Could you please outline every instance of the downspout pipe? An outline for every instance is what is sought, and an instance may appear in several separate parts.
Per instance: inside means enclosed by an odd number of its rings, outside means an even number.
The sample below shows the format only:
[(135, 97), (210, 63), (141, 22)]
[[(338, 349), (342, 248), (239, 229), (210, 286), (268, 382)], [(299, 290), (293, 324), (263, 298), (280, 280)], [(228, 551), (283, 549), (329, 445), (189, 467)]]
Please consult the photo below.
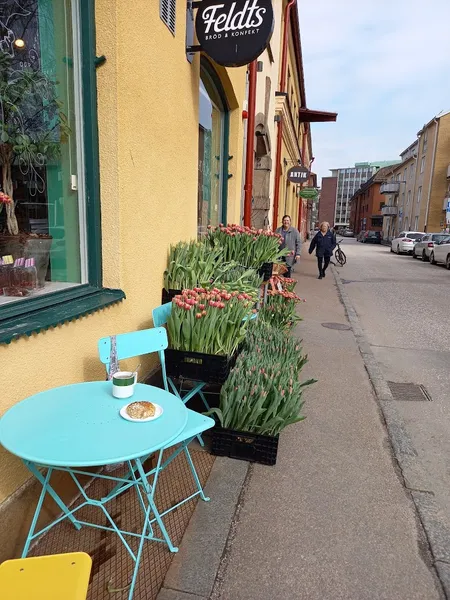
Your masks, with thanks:
[[(274, 187), (274, 198), (272, 222), (272, 229), (275, 231), (277, 227), (280, 188), (281, 166), (281, 157), (282, 139), (283, 123), (281, 119), (277, 124), (277, 139), (275, 164)], [(285, 8), (284, 15), (283, 40), (279, 92), (285, 92), (287, 66), (288, 50), (288, 30), (290, 22), (290, 16), (292, 7), (296, 5), (296, 0), (289, 0), (289, 1)]]
[(424, 226), (424, 230), (426, 233), (428, 229), (428, 225), (429, 209), (432, 189), (432, 185), (434, 176), (435, 161), (437, 149), (438, 136), (439, 126), (439, 120), (434, 117), (434, 122), (436, 125), (435, 137), (433, 150), (431, 172), (431, 178), (429, 186), (427, 201), (426, 212)]
[(255, 59), (249, 65), (248, 107), (247, 108), (248, 113), (247, 128), (246, 159), (244, 194), (244, 226), (251, 226), (253, 187), (254, 165), (254, 151), (255, 129), (256, 96), (257, 74), (257, 63)]

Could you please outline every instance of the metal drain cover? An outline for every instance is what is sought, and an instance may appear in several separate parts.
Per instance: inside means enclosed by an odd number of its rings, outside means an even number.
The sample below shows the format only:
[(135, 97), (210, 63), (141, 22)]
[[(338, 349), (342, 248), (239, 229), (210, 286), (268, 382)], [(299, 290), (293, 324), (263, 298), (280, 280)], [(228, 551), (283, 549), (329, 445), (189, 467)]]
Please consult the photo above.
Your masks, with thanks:
[(326, 328), (337, 330), (349, 330), (352, 328), (348, 325), (339, 323), (335, 323), (331, 322), (332, 323), (322, 323), (321, 325)]
[(424, 386), (410, 383), (402, 383), (388, 382), (389, 387), (394, 398), (394, 400), (405, 401), (433, 401), (430, 395)]

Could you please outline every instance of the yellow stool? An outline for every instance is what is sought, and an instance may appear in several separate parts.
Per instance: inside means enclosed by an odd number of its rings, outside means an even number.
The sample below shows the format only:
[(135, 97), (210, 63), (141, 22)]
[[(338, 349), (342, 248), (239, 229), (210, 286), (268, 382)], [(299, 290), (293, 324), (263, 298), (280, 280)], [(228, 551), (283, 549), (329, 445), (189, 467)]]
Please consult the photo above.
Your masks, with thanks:
[(78, 552), (5, 561), (0, 566), (0, 599), (5, 600), (86, 600), (92, 561), (91, 557), (87, 553)]

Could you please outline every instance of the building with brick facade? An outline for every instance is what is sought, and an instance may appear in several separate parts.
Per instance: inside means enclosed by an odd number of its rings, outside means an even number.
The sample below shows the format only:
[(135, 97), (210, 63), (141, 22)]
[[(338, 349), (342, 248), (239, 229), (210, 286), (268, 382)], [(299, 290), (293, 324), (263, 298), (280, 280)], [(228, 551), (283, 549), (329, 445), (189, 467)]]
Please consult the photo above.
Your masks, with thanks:
[[(333, 200), (326, 191), (324, 202), (324, 207), (322, 211), (328, 217), (320, 220), (326, 220), (338, 227), (348, 227), (350, 222), (350, 200), (356, 191), (382, 167), (400, 162), (395, 160), (389, 161), (365, 162), (356, 163), (353, 167), (335, 169), (331, 169), (331, 177), (322, 179), (322, 186), (329, 190), (330, 195), (335, 184), (331, 181), (325, 182), (326, 179), (336, 179), (335, 191)], [(330, 211), (330, 206), (333, 201), (333, 207), (332, 215)]]
[(380, 169), (366, 182), (356, 191), (350, 201), (350, 227), (356, 235), (363, 231), (382, 231), (383, 223), (383, 219), (382, 210), (385, 204), (385, 198), (380, 191), (380, 187), (387, 177), (392, 171), (392, 167), (388, 166)]
[(337, 177), (324, 177), (322, 180), (318, 212), (318, 218), (319, 222), (327, 221), (332, 225), (334, 225), (335, 211), (337, 187)]

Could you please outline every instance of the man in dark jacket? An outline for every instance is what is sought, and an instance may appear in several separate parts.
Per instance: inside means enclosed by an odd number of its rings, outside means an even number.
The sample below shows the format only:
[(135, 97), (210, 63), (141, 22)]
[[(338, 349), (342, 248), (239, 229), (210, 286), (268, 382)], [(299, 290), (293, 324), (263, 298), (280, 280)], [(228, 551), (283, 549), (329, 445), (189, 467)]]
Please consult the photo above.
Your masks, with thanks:
[(283, 226), (277, 229), (276, 232), (282, 236), (283, 242), (279, 249), (289, 248), (290, 254), (285, 259), (288, 270), (284, 277), (291, 277), (291, 270), (294, 263), (300, 260), (301, 248), (301, 240), (299, 232), (297, 229), (291, 226), (291, 219), (289, 215), (284, 215), (282, 221)]
[(310, 244), (309, 253), (311, 255), (315, 248), (318, 264), (319, 274), (318, 279), (321, 279), (325, 277), (325, 272), (329, 264), (331, 257), (336, 246), (336, 235), (330, 230), (330, 226), (328, 222), (322, 222), (317, 233)]

